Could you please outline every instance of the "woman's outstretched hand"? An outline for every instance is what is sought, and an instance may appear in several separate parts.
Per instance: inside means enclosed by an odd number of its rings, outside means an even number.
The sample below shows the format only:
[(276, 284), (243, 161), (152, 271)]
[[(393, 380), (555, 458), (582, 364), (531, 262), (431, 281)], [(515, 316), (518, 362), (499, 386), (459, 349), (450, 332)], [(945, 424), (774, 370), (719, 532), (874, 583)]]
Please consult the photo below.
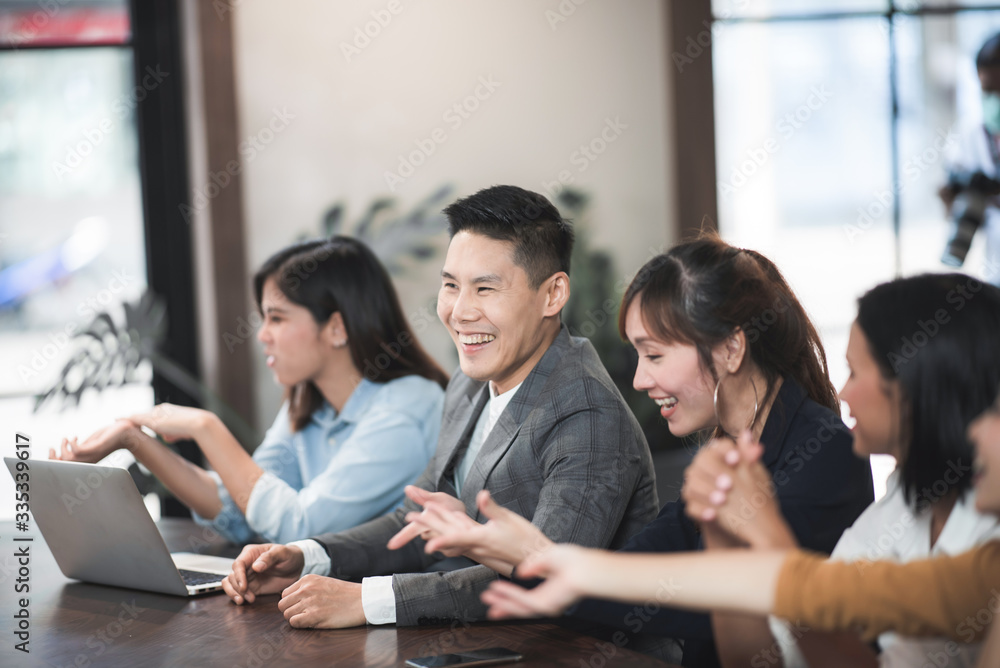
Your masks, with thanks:
[(489, 606), (488, 615), (490, 619), (541, 617), (552, 617), (561, 615), (567, 608), (588, 595), (588, 587), (602, 572), (600, 561), (605, 552), (561, 543), (528, 558), (518, 567), (518, 576), (525, 578), (545, 578), (544, 582), (529, 591), (513, 583), (499, 580), (494, 582), (481, 596), (482, 601)]
[(88, 436), (83, 442), (79, 443), (76, 437), (63, 439), (58, 452), (53, 448), (49, 448), (49, 459), (90, 463), (96, 463), (119, 449), (133, 449), (141, 434), (136, 426), (128, 420), (120, 419)]

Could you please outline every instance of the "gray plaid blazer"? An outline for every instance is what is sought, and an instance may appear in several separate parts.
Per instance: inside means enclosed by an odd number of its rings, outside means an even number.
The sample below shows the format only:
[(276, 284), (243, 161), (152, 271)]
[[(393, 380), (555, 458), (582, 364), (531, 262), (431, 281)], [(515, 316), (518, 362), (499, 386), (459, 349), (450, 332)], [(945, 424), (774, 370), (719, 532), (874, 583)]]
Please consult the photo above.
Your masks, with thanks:
[[(488, 489), (499, 504), (529, 519), (554, 541), (615, 549), (656, 516), (658, 506), (651, 456), (642, 431), (588, 340), (570, 336), (565, 327), (520, 387), (483, 444), (463, 486), (461, 497), (470, 515), (482, 521), (474, 500), (480, 489)], [(385, 548), (387, 541), (405, 525), (405, 514), (421, 508), (408, 500), (393, 512), (346, 531), (316, 537), (331, 557), (331, 575), (343, 579), (392, 574), (398, 625), (434, 624), (485, 619), (485, 608), (478, 596), (497, 576), (494, 571), (465, 559), (452, 559), (436, 565), (441, 555), (426, 555), (420, 538), (396, 552)], [(485, 382), (474, 381), (457, 370), (446, 391), (442, 424), (436, 454), (415, 484), (426, 490), (455, 493), (450, 473), (461, 447), (466, 444), (489, 391)]]

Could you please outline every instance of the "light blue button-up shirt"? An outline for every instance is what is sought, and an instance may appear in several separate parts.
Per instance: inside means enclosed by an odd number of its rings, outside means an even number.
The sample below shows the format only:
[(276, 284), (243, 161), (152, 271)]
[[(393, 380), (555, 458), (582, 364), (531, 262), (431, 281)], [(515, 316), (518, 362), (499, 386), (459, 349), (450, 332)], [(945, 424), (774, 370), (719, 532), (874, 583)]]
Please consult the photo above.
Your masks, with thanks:
[(347, 400), (340, 415), (325, 402), (302, 431), (292, 433), (286, 403), (252, 457), (264, 472), (251, 491), (244, 517), (217, 475), (213, 471), (223, 508), (211, 521), (195, 515), (197, 522), (208, 525), (233, 542), (246, 543), (259, 537), (270, 542), (285, 543), (319, 534), (344, 530), (386, 513), (402, 503), (404, 486), (412, 482), (424, 471), (436, 447), (442, 414), (443, 390), (433, 381), (413, 375), (383, 383), (373, 383), (364, 378)]

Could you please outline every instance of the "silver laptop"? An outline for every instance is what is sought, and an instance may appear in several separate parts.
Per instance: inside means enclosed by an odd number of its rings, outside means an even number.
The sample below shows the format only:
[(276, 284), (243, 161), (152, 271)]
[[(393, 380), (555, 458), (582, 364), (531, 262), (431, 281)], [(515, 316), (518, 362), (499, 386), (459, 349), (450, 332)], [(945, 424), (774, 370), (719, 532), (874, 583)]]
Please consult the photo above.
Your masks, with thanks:
[[(184, 596), (195, 595), (220, 590), (222, 579), (231, 571), (232, 559), (187, 553), (170, 553), (146, 508), (130, 475), (125, 469), (89, 464), (48, 460), (28, 459), (29, 471), (30, 511), (63, 574), (70, 578), (88, 582)], [(17, 458), (5, 457), (4, 461), (13, 477), (16, 472)]]

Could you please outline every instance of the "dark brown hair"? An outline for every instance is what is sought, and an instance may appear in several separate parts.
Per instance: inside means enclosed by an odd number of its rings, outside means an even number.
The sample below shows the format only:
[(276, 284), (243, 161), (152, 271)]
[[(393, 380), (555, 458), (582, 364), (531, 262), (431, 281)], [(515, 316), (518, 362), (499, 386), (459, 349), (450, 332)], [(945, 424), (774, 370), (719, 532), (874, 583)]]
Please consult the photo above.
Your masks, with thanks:
[[(256, 305), (261, 308), (264, 284), (272, 277), (283, 295), (292, 302), (308, 309), (317, 325), (324, 326), (335, 312), (341, 313), (348, 336), (348, 345), (354, 365), (370, 381), (383, 382), (414, 374), (436, 382), (443, 387), (447, 386), (448, 376), (420, 345), (402, 311), (397, 294), (387, 272), (374, 254), (361, 241), (343, 236), (335, 236), (330, 239), (301, 243), (280, 251), (267, 260), (253, 277)], [(289, 417), (293, 432), (303, 429), (324, 400), (318, 388), (309, 380), (288, 389)]]
[(619, 333), (625, 338), (625, 319), (629, 307), (638, 297), (645, 326), (660, 340), (695, 345), (702, 364), (717, 382), (718, 378), (712, 362), (712, 349), (740, 328), (746, 336), (748, 356), (764, 375), (768, 387), (759, 403), (764, 406), (777, 392), (777, 379), (789, 377), (797, 381), (814, 401), (840, 415), (839, 402), (836, 391), (829, 379), (825, 352), (817, 331), (777, 267), (760, 253), (730, 246), (714, 233), (706, 233), (695, 240), (677, 245), (668, 252), (655, 257), (640, 269), (625, 293), (619, 314)]
[[(1000, 380), (1000, 347), (997, 343), (997, 333), (1000, 329), (1000, 288), (956, 272), (952, 274), (925, 274), (883, 283), (871, 289), (858, 300), (857, 322), (885, 380), (899, 382), (902, 401), (899, 429), (902, 451), (897, 465), (905, 500), (919, 509), (942, 495), (933, 488), (939, 483), (960, 494), (971, 487), (973, 449), (966, 436), (968, 425), (997, 399)], [(950, 470), (956, 475), (954, 484), (945, 479)]]

